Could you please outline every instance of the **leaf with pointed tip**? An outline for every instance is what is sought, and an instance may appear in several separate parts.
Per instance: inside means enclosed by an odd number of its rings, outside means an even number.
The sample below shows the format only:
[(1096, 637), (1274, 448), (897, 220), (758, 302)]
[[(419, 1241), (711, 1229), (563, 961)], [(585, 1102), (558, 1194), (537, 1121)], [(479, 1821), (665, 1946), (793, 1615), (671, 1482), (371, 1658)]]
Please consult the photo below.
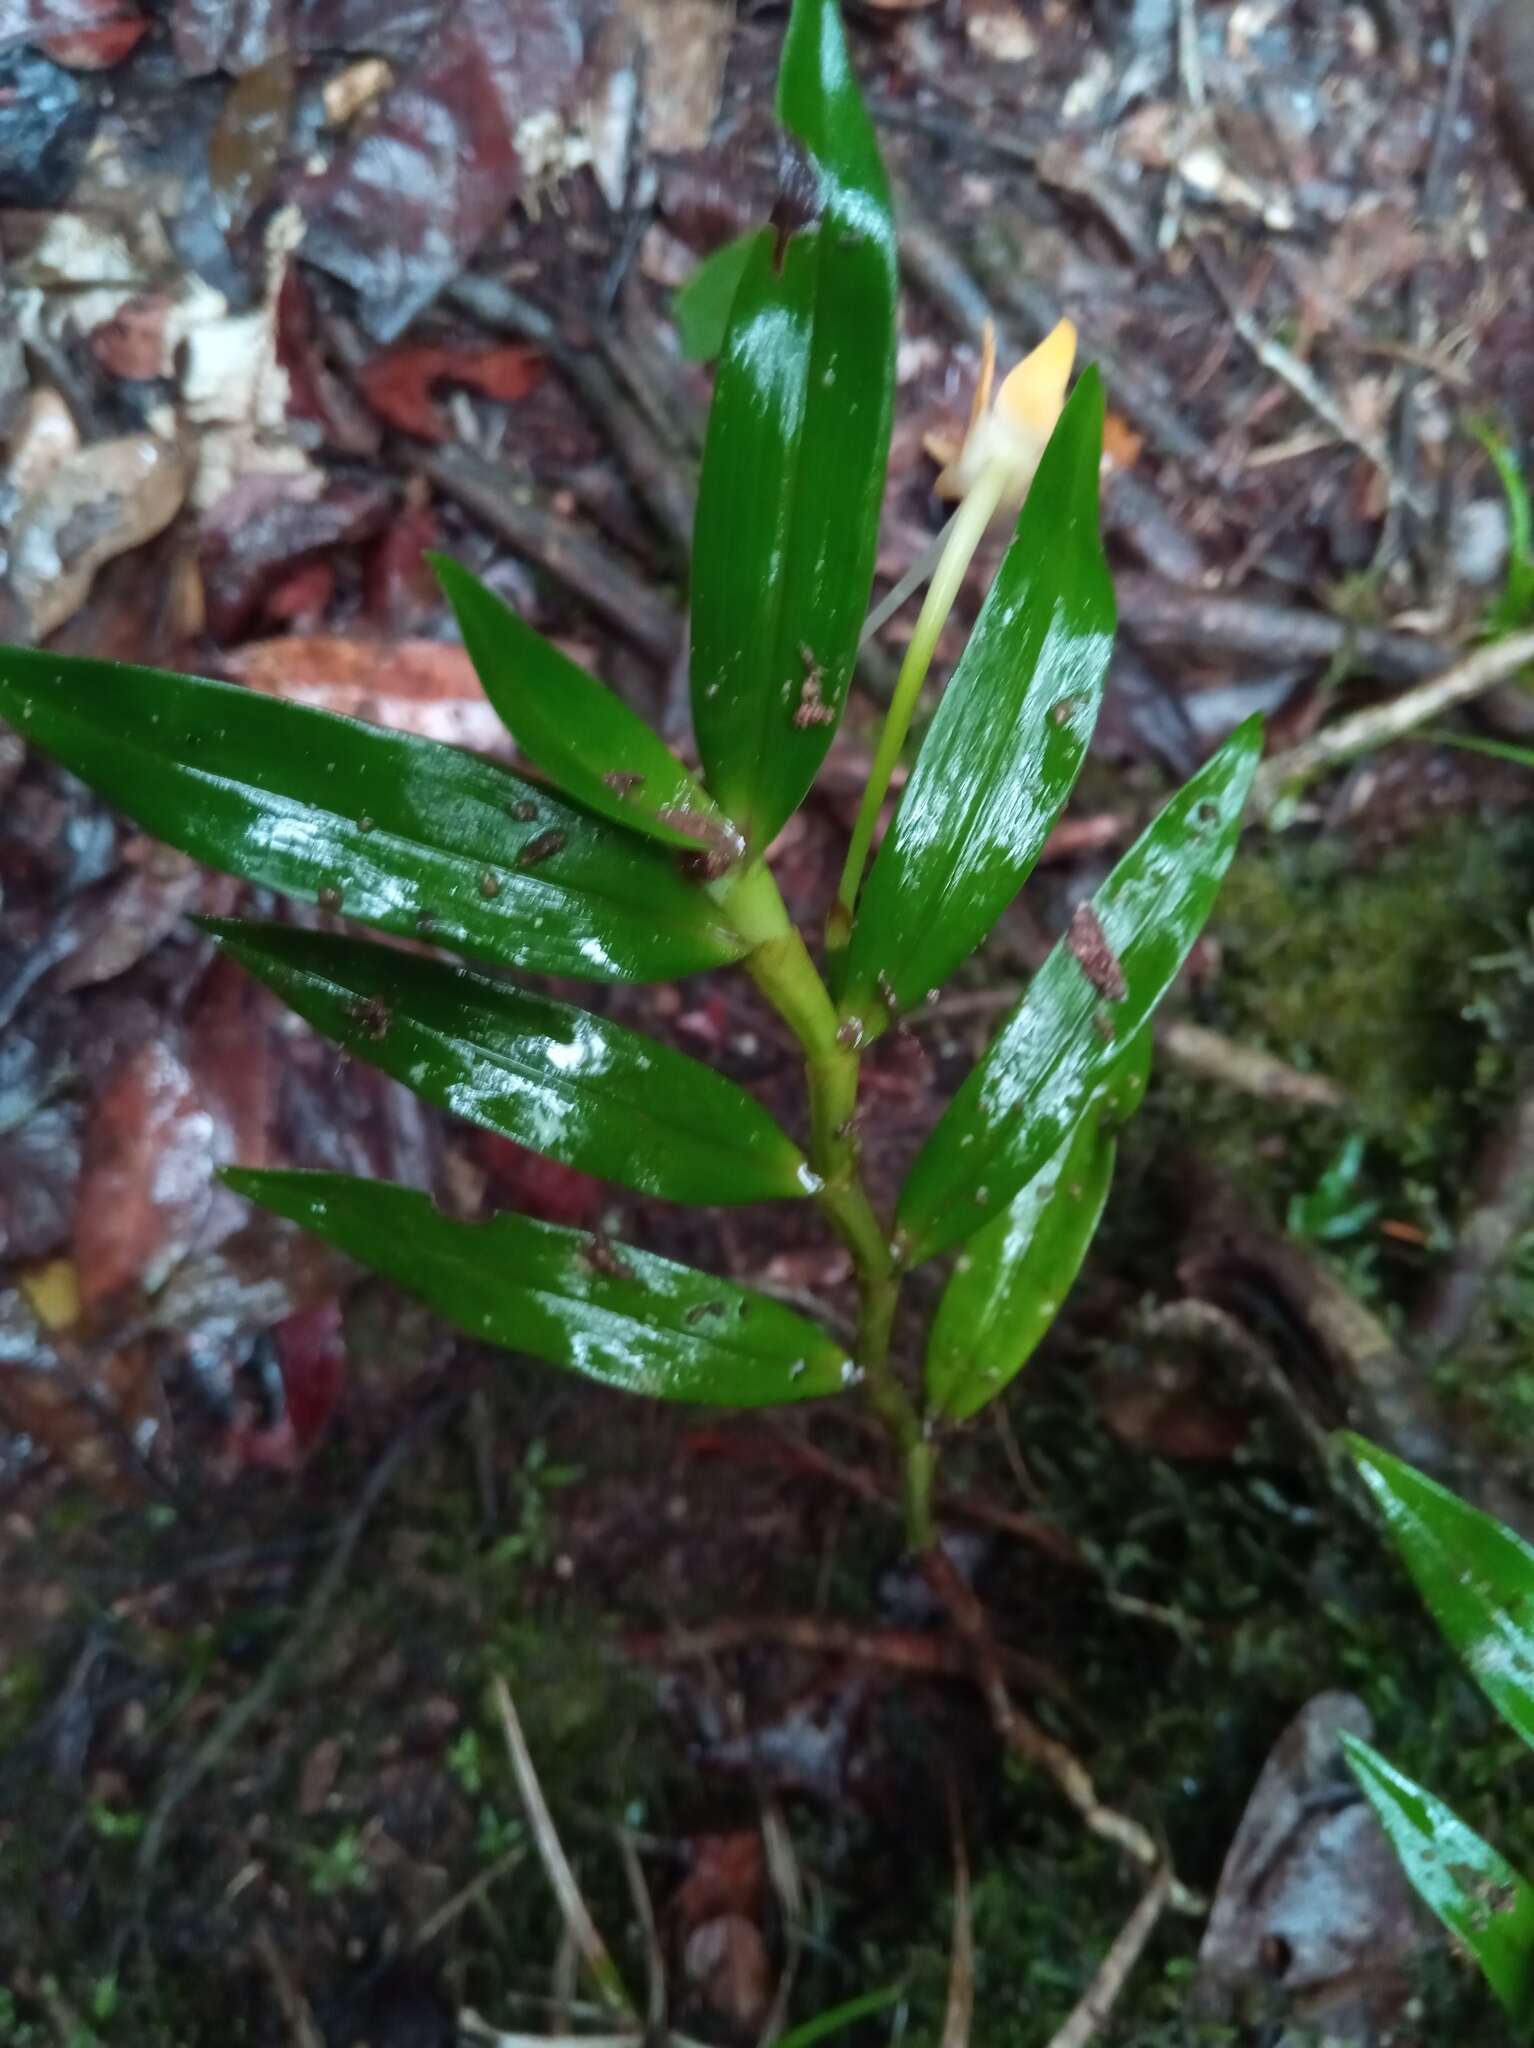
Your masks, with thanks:
[(1115, 617), (1111, 585), (1098, 534), (1098, 485), (1103, 419), (1103, 390), (1095, 370), (1087, 370), (1069, 401), (1042, 458), (1010, 546), (928, 732), (857, 909), (847, 962), (845, 1009), (863, 1017), (870, 1036), (888, 1023), (887, 1002), (906, 1010), (925, 999), (981, 941), (1024, 883), (1074, 786), (1095, 726), (1112, 647)]
[(672, 855), (471, 754), (225, 684), (44, 652), (0, 648), (0, 715), (146, 829), (202, 861), (397, 934), (430, 936), (453, 949), (530, 971), (600, 980), (645, 981), (698, 971), (738, 958), (746, 948)]
[(1045, 1336), (1075, 1279), (1101, 1219), (1111, 1183), (1117, 1145), (1090, 1110), (1071, 1139), (1020, 1191), (1004, 1213), (975, 1233), (962, 1250), (934, 1317), (927, 1348), (925, 1382), (928, 1408), (939, 1415), (962, 1421), (979, 1411), (1015, 1378)]
[(726, 1077), (675, 1050), (591, 1013), (443, 963), (358, 939), (232, 920), (207, 920), (204, 925), (230, 954), (319, 1030), (439, 1106), (571, 1166), (645, 1193), (677, 1201), (728, 1204), (804, 1195), (819, 1185), (800, 1152), (762, 1106)]
[(723, 347), (734, 299), (756, 232), (752, 230), (736, 237), (705, 257), (676, 293), (673, 304), (682, 356), (689, 361), (707, 362), (716, 358)]
[(1241, 814), (1262, 749), (1261, 720), (1248, 720), (1164, 808), (1073, 921), (1072, 932), (1053, 949), (980, 1063), (963, 1084), (920, 1152), (900, 1195), (896, 1220), (907, 1260), (925, 1258), (971, 1235), (998, 1213), (1056, 1152), (1121, 1064), (1128, 1039), (1139, 1034), (1172, 984), (1210, 912), (1238, 840)]
[(1019, 1373), (1044, 1337), (1071, 1289), (1100, 1222), (1112, 1181), (1118, 1130), (1144, 1099), (1151, 1064), (1151, 1036), (1148, 1029), (1133, 1043), (1101, 1095), (1060, 1150), (1015, 1197), (1007, 1210), (974, 1234), (960, 1254), (933, 1321), (927, 1348), (925, 1382), (929, 1409), (960, 1421), (979, 1411)]
[(1346, 1433), (1342, 1439), (1380, 1511), (1411, 1576), (1442, 1631), (1498, 1713), (1529, 1744), (1534, 1747), (1534, 1548), (1505, 1526), (1362, 1437)]
[(662, 1399), (746, 1408), (777, 1405), (838, 1392), (851, 1380), (852, 1363), (826, 1332), (781, 1304), (665, 1258), (581, 1232), (506, 1213), (479, 1224), (453, 1221), (416, 1190), (329, 1173), (231, 1168), (223, 1177), (236, 1192), (301, 1225), (431, 1305), (448, 1323), (479, 1339), (578, 1372), (615, 1388)]
[(872, 579), (890, 428), (894, 375), (895, 236), (889, 196), (874, 134), (850, 66), (837, 0), (795, 0), (784, 48), (778, 96), (779, 119), (809, 152), (817, 186), (815, 223), (779, 239), (771, 228), (756, 233), (745, 253), (717, 375), (701, 477), (695, 533), (692, 620), (692, 706), (708, 787), (759, 854), (803, 798), (828, 748), (850, 680)]
[(1534, 2008), (1534, 1891), (1522, 1876), (1442, 1802), (1398, 1770), (1366, 1742), (1346, 1732), (1341, 1737), (1349, 1766), (1393, 1845), (1411, 1883), (1426, 1904), (1474, 1958), (1496, 1996), (1515, 2018), (1526, 2021)]
[(530, 627), (466, 568), (443, 554), (427, 556), (453, 608), (466, 648), (485, 693), (523, 753), (563, 791), (591, 810), (675, 847), (734, 855), (740, 839), (698, 782), (657, 735), (602, 682), (577, 665)]

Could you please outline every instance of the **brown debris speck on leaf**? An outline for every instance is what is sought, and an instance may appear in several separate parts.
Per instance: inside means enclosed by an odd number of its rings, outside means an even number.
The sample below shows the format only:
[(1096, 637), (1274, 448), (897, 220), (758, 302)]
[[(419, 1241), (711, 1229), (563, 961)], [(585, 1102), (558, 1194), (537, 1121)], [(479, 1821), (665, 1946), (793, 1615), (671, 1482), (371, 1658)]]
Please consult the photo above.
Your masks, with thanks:
[(524, 869), (533, 867), (559, 853), (566, 844), (566, 834), (558, 828), (550, 828), (536, 835), (521, 848), (518, 855), (518, 866)]
[(1120, 963), (1110, 944), (1095, 910), (1090, 903), (1082, 902), (1074, 911), (1067, 935), (1067, 944), (1094, 988), (1109, 1001), (1120, 1002), (1126, 998), (1128, 991)]

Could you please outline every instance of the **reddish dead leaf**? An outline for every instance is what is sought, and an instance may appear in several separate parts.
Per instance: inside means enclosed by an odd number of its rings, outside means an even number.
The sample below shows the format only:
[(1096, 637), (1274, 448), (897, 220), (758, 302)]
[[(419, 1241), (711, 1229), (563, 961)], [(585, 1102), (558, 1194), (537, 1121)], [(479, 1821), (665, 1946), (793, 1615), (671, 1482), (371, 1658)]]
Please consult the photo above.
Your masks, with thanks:
[(510, 1205), (547, 1222), (583, 1228), (593, 1225), (604, 1201), (604, 1184), (599, 1180), (529, 1150), (493, 1132), (476, 1130), (472, 1135), (472, 1156), (487, 1176), (490, 1189), (500, 1205)]
[(394, 634), (407, 632), (421, 614), (435, 609), (441, 601), (436, 582), (424, 558), (427, 551), (442, 546), (441, 528), (429, 503), (408, 504), (368, 551), (363, 572), (364, 604), (369, 617)]
[(462, 646), (411, 640), (396, 643), (331, 636), (294, 637), (252, 642), (224, 656), (223, 669), (236, 680), (271, 695), (482, 752), (509, 752), (507, 732), (485, 697)]
[(263, 618), (278, 623), (306, 620), (312, 622), (321, 619), (335, 590), (335, 571), (329, 560), (315, 560), (304, 565), (282, 580), (266, 597), (261, 607)]
[(270, 1107), (270, 1080), (262, 997), (230, 963), (216, 961), (187, 1012), (186, 1030), (135, 1048), (116, 1064), (89, 1112), (72, 1242), (87, 1313), (133, 1288), (152, 1294), (189, 1252), (239, 1224), (244, 1206), (215, 1183), (216, 1168), (233, 1162), (264, 1164)]
[(92, 1108), (86, 1134), (83, 1172), (78, 1196), (73, 1249), (81, 1276), (82, 1298), (88, 1311), (138, 1282), (152, 1290), (190, 1248), (207, 1213), (212, 1191), (214, 1126), (187, 1067), (168, 1041), (142, 1046), (116, 1068)]
[(1104, 420), (1103, 437), (1103, 455), (1117, 469), (1130, 469), (1136, 464), (1144, 446), (1144, 436), (1133, 429), (1120, 414), (1109, 410)]
[(340, 1401), (345, 1382), (346, 1352), (343, 1339), (341, 1302), (336, 1296), (300, 1310), (280, 1324), (273, 1333), (284, 1392), (287, 1416), (299, 1454), (307, 1455), (319, 1440)]
[(216, 641), (227, 642), (246, 626), (274, 585), (303, 562), (339, 546), (369, 540), (385, 525), (395, 500), (392, 487), (381, 481), (332, 480), (315, 496), (309, 478), (248, 475), (204, 515), (199, 543), (209, 630)]
[(764, 1852), (760, 1833), (752, 1828), (697, 1837), (692, 1840), (692, 1866), (673, 1899), (673, 1910), (683, 1931), (730, 1912), (754, 1917), (761, 1903), (764, 1875)]
[(357, 380), (370, 405), (393, 427), (424, 440), (440, 443), (452, 438), (453, 428), (431, 398), (431, 387), (441, 381), (469, 386), (494, 399), (510, 402), (526, 397), (542, 379), (542, 360), (530, 349), (508, 345), (452, 347), (424, 344), (392, 349), (374, 358), (359, 371)]

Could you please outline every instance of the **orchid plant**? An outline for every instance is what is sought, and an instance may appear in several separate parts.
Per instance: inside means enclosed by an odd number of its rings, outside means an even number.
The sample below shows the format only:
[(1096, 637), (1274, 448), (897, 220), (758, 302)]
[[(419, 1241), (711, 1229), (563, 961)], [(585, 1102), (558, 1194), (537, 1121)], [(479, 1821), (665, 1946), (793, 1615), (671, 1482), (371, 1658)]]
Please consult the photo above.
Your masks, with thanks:
[[(318, 1030), (443, 1108), (587, 1173), (678, 1203), (812, 1202), (851, 1255), (861, 1306), (851, 1342), (782, 1302), (638, 1246), (508, 1213), (477, 1223), (446, 1216), (417, 1190), (314, 1171), (231, 1170), (230, 1185), (413, 1291), (469, 1334), (635, 1394), (746, 1409), (844, 1395), (867, 1403), (898, 1462), (910, 1544), (933, 1543), (932, 1477), (943, 1431), (993, 1401), (1037, 1347), (1073, 1282), (1109, 1195), (1116, 1130), (1146, 1087), (1150, 1022), (1207, 917), (1233, 851), (1262, 740), (1243, 725), (1157, 816), (1071, 923), (912, 1162), (890, 1215), (864, 1177), (859, 1148), (859, 1064), (870, 1045), (949, 981), (1025, 883), (1082, 767), (1100, 705), (1114, 633), (1113, 596), (1097, 528), (1104, 394), (1091, 368), (1067, 395), (1076, 341), (1064, 325), (992, 392), (988, 359), (965, 447), (943, 481), (958, 497), (883, 726), (818, 967), (774, 880), (768, 849), (811, 787), (841, 720), (869, 606), (894, 396), (896, 236), (880, 153), (850, 67), (837, 0), (795, 0), (784, 46), (777, 110), (816, 181), (812, 219), (763, 228), (734, 249), (695, 530), (691, 650), (696, 769), (451, 559), (435, 563), (477, 671), (529, 772), (224, 684), (30, 650), (0, 653), (0, 713), (152, 833), (253, 883), (412, 943), (383, 945), (305, 923), (210, 920), (212, 938)], [(803, 1048), (806, 1116), (795, 1134), (734, 1081), (665, 1044), (511, 976), (636, 983), (735, 967), (748, 974)], [(933, 717), (881, 845), (877, 828), (931, 662), (978, 544), (1003, 511), (1016, 522), (998, 573)], [(919, 1370), (900, 1306), (912, 1269), (953, 1254)]]

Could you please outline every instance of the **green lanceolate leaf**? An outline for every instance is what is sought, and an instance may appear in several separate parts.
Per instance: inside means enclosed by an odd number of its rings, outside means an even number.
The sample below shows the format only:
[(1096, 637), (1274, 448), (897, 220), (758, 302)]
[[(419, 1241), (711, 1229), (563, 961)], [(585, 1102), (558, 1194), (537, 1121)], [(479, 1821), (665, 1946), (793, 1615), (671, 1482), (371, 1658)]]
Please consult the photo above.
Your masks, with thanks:
[(232, 1170), (225, 1177), (234, 1190), (306, 1228), (430, 1304), (450, 1324), (489, 1343), (529, 1354), (620, 1389), (662, 1399), (747, 1407), (775, 1405), (839, 1392), (853, 1377), (851, 1362), (825, 1331), (780, 1304), (666, 1259), (586, 1233), (506, 1213), (480, 1224), (452, 1221), (416, 1190), (328, 1173)]
[(709, 788), (758, 853), (804, 796), (827, 750), (850, 680), (872, 578), (891, 420), (896, 271), (894, 222), (875, 137), (851, 72), (837, 0), (794, 0), (777, 96), (780, 119), (811, 155), (817, 183), (817, 222), (780, 242), (771, 228), (753, 237), (745, 254), (718, 371), (701, 477), (695, 536), (692, 620), (692, 712)]
[(1495, 1519), (1475, 1509), (1404, 1462), (1350, 1434), (1343, 1440), (1379, 1509), (1408, 1570), (1438, 1624), (1498, 1713), (1528, 1743), (1534, 1747), (1534, 1549)]
[(1027, 878), (1075, 783), (1095, 725), (1113, 641), (1115, 610), (1098, 531), (1098, 484), (1103, 418), (1102, 383), (1090, 369), (1078, 385), (1050, 441), (1020, 516), (1017, 532), (941, 701), (859, 904), (848, 956), (845, 1005), (874, 1034), (889, 1020), (887, 1004), (903, 1010), (924, 1000), (980, 942)]
[(0, 651), (0, 715), (152, 833), (200, 860), (395, 933), (430, 936), (445, 946), (531, 971), (604, 980), (653, 980), (723, 964), (745, 950), (672, 853), (561, 802), (547, 792), (470, 754), (235, 687), (134, 667), (5, 648)]
[(524, 754), (565, 792), (590, 809), (678, 848), (734, 856), (740, 840), (696, 779), (656, 735), (605, 684), (575, 664), (532, 629), (466, 569), (445, 555), (429, 557), (453, 609), (467, 650), (487, 696)]
[(1527, 2019), (1534, 2004), (1534, 1890), (1499, 1854), (1459, 1820), (1446, 1805), (1397, 1770), (1367, 1743), (1346, 1733), (1341, 1737), (1350, 1767), (1395, 1848), (1408, 1877), (1421, 1898), (1473, 1956), (1497, 1997), (1516, 2018)]
[(977, 1413), (1019, 1373), (1046, 1334), (1074, 1281), (1100, 1221), (1112, 1180), (1116, 1143), (1094, 1108), (1064, 1147), (1013, 1199), (1006, 1211), (973, 1235), (962, 1250), (935, 1316), (927, 1349), (925, 1381), (928, 1409), (958, 1421)]
[(1241, 814), (1261, 752), (1261, 721), (1254, 718), (1241, 727), (1159, 814), (1087, 905), (1079, 906), (1066, 937), (1053, 949), (981, 1062), (964, 1083), (921, 1151), (900, 1196), (896, 1219), (908, 1259), (926, 1257), (961, 1240), (995, 1217), (1055, 1154), (1118, 1068), (1130, 1039), (1138, 1036), (1177, 975), (1208, 915), (1237, 843)]
[(207, 926), (228, 952), (319, 1030), (443, 1108), (574, 1167), (651, 1195), (687, 1202), (727, 1204), (805, 1195), (819, 1186), (799, 1151), (761, 1105), (727, 1078), (672, 1049), (590, 1013), (439, 962), (356, 939), (229, 920), (209, 920)]
[(755, 236), (752, 230), (729, 241), (702, 260), (687, 282), (677, 291), (673, 304), (682, 355), (689, 361), (706, 362), (717, 358), (723, 346), (736, 292)]

